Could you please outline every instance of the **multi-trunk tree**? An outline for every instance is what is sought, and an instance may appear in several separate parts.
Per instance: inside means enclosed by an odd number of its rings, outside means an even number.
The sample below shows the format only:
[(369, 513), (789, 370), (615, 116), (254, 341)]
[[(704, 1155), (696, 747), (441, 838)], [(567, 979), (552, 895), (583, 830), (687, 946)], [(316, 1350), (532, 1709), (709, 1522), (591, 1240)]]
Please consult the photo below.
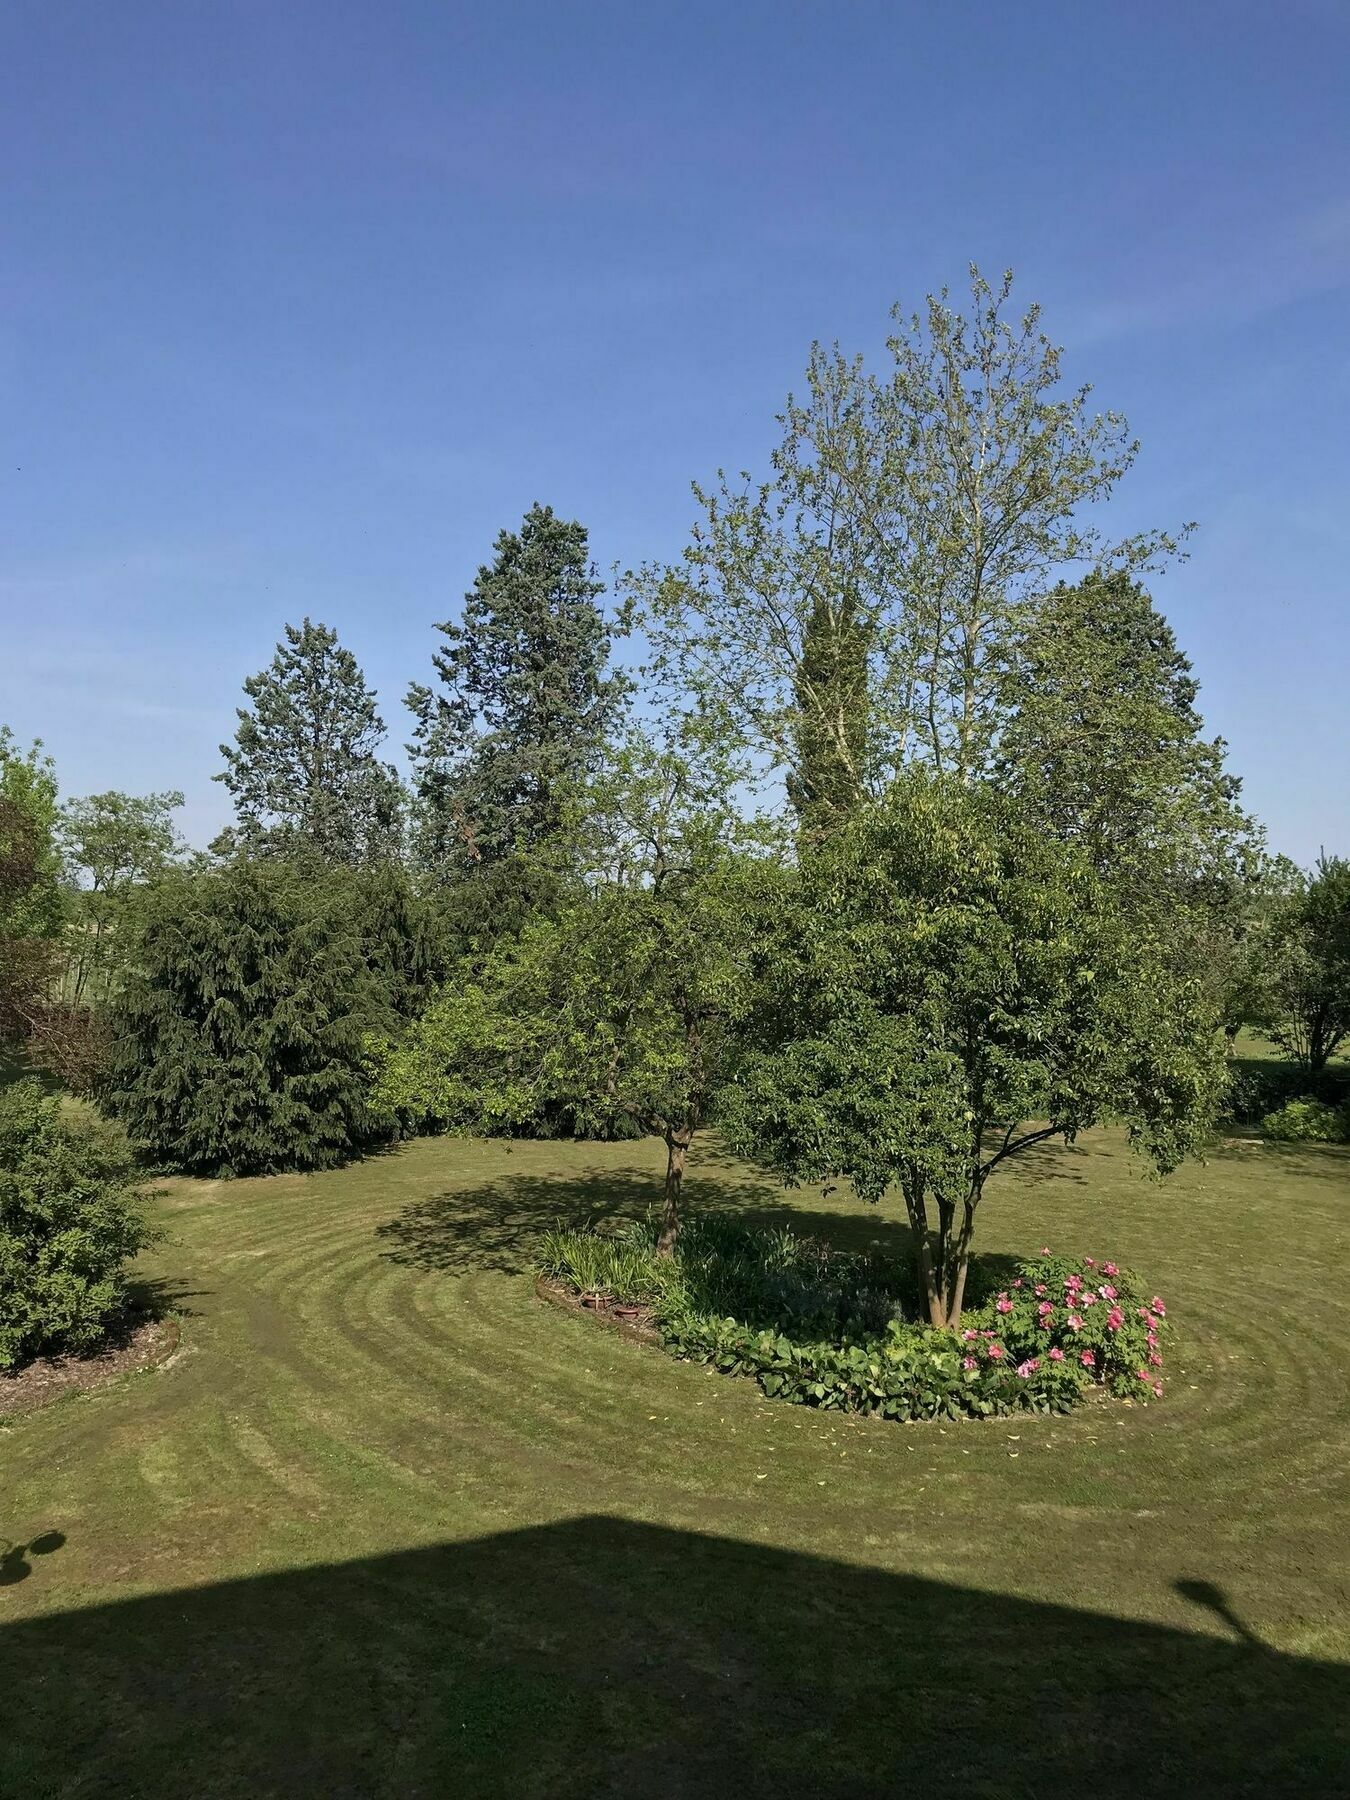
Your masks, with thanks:
[(880, 804), (860, 809), (844, 830), (802, 858), (799, 883), (784, 892), (756, 942), (757, 989), (721, 1112), (731, 1143), (794, 1182), (848, 1177), (864, 1201), (899, 1190), (911, 1225), (926, 1311), (933, 1326), (954, 1326), (960, 1319), (977, 1214), (988, 1178), (1011, 1158), (1055, 1136), (1069, 1140), (1098, 1121), (1119, 1120), (1160, 1170), (1168, 1170), (1202, 1144), (1222, 1092), (1224, 1062), (1210, 990), (1175, 959), (1161, 923), (1121, 910), (1081, 849), (1056, 839), (993, 788), (916, 768), (899, 778)]

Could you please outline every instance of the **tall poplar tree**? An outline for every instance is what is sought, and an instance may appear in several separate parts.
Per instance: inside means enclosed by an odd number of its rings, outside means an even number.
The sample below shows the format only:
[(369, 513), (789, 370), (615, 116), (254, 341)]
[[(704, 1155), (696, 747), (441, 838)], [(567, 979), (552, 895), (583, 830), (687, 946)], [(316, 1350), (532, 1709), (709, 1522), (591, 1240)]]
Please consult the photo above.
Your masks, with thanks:
[(586, 528), (536, 503), (517, 532), (501, 531), (492, 562), (480, 568), (459, 619), (436, 626), (445, 642), (433, 657), (438, 686), (412, 685), (407, 702), (415, 723), (412, 744), (420, 853), (434, 867), (467, 870), (531, 852), (557, 832), (574, 785), (592, 769), (622, 709), (628, 686), (621, 674), (607, 672), (611, 636), (597, 601), (603, 590), (590, 561)]
[(231, 792), (237, 817), (237, 840), (247, 848), (307, 851), (327, 863), (359, 865), (398, 853), (401, 833), (401, 788), (396, 771), (378, 757), (386, 730), (358, 662), (331, 628), (305, 619), (299, 628), (288, 624), (269, 667), (243, 683), (252, 708), (239, 708), (235, 744), (220, 746), (227, 765), (217, 777)]

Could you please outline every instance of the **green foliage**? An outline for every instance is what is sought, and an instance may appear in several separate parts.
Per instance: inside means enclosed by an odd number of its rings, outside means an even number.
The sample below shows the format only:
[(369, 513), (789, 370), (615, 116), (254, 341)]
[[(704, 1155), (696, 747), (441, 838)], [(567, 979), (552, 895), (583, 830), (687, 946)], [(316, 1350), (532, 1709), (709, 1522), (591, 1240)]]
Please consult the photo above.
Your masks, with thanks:
[(133, 914), (149, 882), (180, 857), (183, 848), (171, 816), (184, 803), (181, 791), (137, 796), (111, 791), (68, 802), (60, 813), (59, 832), (67, 882), (72, 892), (71, 947), (63, 997), (74, 1004), (105, 999), (116, 984), (134, 929)]
[(1286, 1102), (1282, 1107), (1263, 1116), (1260, 1121), (1261, 1135), (1276, 1141), (1287, 1142), (1341, 1143), (1350, 1140), (1350, 1103), (1335, 1106), (1311, 1096), (1304, 1096)]
[(711, 1213), (688, 1222), (669, 1259), (656, 1255), (657, 1227), (651, 1219), (614, 1237), (587, 1230), (554, 1230), (541, 1241), (540, 1272), (582, 1294), (646, 1307), (669, 1350), (727, 1373), (753, 1376), (767, 1395), (840, 1411), (869, 1413), (900, 1420), (1003, 1416), (1019, 1411), (1066, 1412), (1094, 1383), (1131, 1397), (1160, 1396), (1166, 1309), (1156, 1296), (1146, 1302), (1134, 1277), (1110, 1263), (1043, 1257), (1018, 1264), (1014, 1280), (971, 1316), (964, 1331), (936, 1333), (914, 1322), (915, 1291), (900, 1269), (880, 1259), (844, 1253), (788, 1230), (756, 1228)]
[(769, 479), (757, 484), (746, 472), (694, 490), (702, 516), (678, 566), (646, 566), (626, 578), (633, 614), (654, 650), (653, 673), (666, 695), (720, 714), (728, 731), (786, 771), (790, 794), (805, 818), (818, 801), (850, 804), (857, 793), (880, 791), (897, 768), (916, 756), (967, 779), (983, 768), (999, 727), (1002, 678), (1019, 634), (1056, 570), (1088, 560), (1144, 568), (1177, 545), (1163, 532), (1109, 545), (1082, 515), (1109, 496), (1137, 453), (1123, 417), (1088, 412), (1088, 390), (1064, 391), (1059, 350), (1040, 331), (1038, 308), (1010, 320), (1011, 277), (994, 289), (972, 268), (969, 310), (952, 308), (945, 290), (912, 319), (895, 309), (889, 368), (880, 373), (817, 344), (810, 355), (804, 398), (788, 398)]
[(412, 903), (396, 870), (316, 876), (285, 861), (242, 859), (220, 870), (176, 872), (162, 879), (148, 896), (131, 972), (111, 1005), (114, 1039), (103, 1098), (137, 1143), (176, 1168), (212, 1175), (326, 1167), (391, 1134), (394, 1119), (371, 1100), (368, 1043), (372, 1035), (389, 1035), (420, 1003), (437, 971), (427, 955)]
[(60, 887), (60, 860), (56, 839), (58, 810), (55, 768), (38, 743), (21, 753), (9, 729), (0, 724), (0, 944), (26, 939), (55, 937), (65, 917)]
[(1350, 860), (1323, 856), (1312, 874), (1299, 880), (1278, 915), (1270, 935), (1270, 970), (1265, 987), (1268, 1028), (1273, 1039), (1294, 1056), (1307, 1075), (1318, 1076), (1350, 1032)]
[(126, 1304), (128, 1262), (154, 1238), (137, 1208), (135, 1175), (124, 1143), (106, 1128), (64, 1119), (58, 1097), (45, 1097), (37, 1080), (25, 1080), (0, 1091), (0, 1367), (7, 1368), (41, 1353), (79, 1353), (95, 1348)]
[(401, 843), (402, 790), (395, 769), (378, 759), (385, 728), (355, 657), (340, 644), (335, 630), (306, 618), (299, 629), (288, 624), (269, 667), (243, 683), (253, 709), (239, 708), (235, 746), (221, 745), (226, 767), (217, 777), (231, 792), (238, 821), (233, 841), (247, 848), (300, 852), (328, 864), (360, 865), (397, 854)]
[(1048, 833), (1085, 844), (1097, 869), (1138, 898), (1185, 899), (1198, 884), (1221, 881), (1244, 848), (1253, 828), (1238, 807), (1239, 782), (1224, 770), (1224, 741), (1205, 738), (1196, 702), (1199, 688), (1166, 620), (1127, 571), (1095, 572), (1076, 587), (1059, 585), (1040, 601), (1017, 642), (998, 696), (1002, 714), (994, 766), (995, 781), (1016, 793)]
[(446, 641), (433, 660), (443, 691), (414, 683), (407, 699), (415, 724), (413, 744), (419, 854), (430, 867), (461, 872), (534, 851), (558, 834), (573, 792), (594, 765), (628, 693), (624, 678), (606, 673), (610, 634), (596, 602), (604, 587), (594, 578), (585, 528), (535, 504), (517, 532), (500, 532), (493, 562), (480, 568), (459, 621), (438, 625)]
[[(756, 952), (761, 979), (736, 1077), (723, 1098), (724, 1125), (731, 1142), (795, 1183), (849, 1175), (862, 1199), (876, 1201), (895, 1183), (905, 1196), (933, 1324), (958, 1322), (975, 1213), (987, 1177), (1008, 1157), (1054, 1135), (1069, 1139), (1098, 1120), (1118, 1119), (1161, 1172), (1203, 1145), (1224, 1080), (1216, 1020), (1203, 983), (1175, 970), (1167, 944), (1119, 912), (1082, 852), (1048, 837), (992, 789), (968, 789), (915, 769), (895, 783), (884, 803), (860, 813), (839, 836), (804, 860), (796, 893), (782, 895)], [(938, 1212), (930, 1239), (929, 1201)]]

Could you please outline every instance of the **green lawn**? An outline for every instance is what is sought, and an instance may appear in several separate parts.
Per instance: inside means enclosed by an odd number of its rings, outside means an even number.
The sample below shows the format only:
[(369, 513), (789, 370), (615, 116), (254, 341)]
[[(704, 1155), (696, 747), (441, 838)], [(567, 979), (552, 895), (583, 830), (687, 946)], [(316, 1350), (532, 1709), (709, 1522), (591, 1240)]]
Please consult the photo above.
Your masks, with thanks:
[[(0, 1598), (0, 1795), (19, 1797), (643, 1796), (1162, 1794), (1350, 1794), (1350, 1295), (1350, 1150), (1235, 1147), (1161, 1185), (1134, 1174), (1117, 1137), (1096, 1134), (1079, 1151), (1048, 1150), (990, 1189), (983, 1248), (1086, 1250), (1130, 1262), (1167, 1297), (1175, 1324), (1166, 1402), (1148, 1407), (1094, 1406), (1066, 1420), (911, 1427), (845, 1420), (782, 1404), (537, 1302), (527, 1272), (534, 1236), (558, 1216), (640, 1211), (655, 1194), (660, 1147), (424, 1142), (325, 1177), (172, 1185), (160, 1205), (171, 1232), (151, 1267), (185, 1312), (182, 1349), (168, 1366), (19, 1420), (0, 1436), (1, 1532), (16, 1544), (59, 1531), (60, 1549), (6, 1560)], [(783, 1196), (705, 1149), (690, 1176), (690, 1203), (773, 1212)], [(840, 1194), (792, 1197), (795, 1222), (854, 1244), (899, 1227)]]

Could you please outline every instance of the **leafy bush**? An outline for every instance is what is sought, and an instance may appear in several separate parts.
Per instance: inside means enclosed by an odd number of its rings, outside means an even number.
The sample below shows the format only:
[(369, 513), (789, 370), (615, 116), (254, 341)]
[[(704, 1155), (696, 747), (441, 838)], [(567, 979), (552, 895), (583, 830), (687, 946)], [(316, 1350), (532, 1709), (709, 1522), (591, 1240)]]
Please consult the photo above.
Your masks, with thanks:
[(712, 1214), (688, 1223), (671, 1258), (656, 1258), (654, 1225), (635, 1225), (615, 1239), (590, 1231), (554, 1231), (543, 1243), (541, 1271), (583, 1292), (646, 1306), (670, 1351), (727, 1373), (752, 1375), (767, 1395), (828, 1408), (905, 1419), (1003, 1416), (1018, 1411), (1065, 1412), (1095, 1385), (1133, 1397), (1160, 1396), (1165, 1307), (1157, 1296), (1145, 1301), (1135, 1279), (1112, 1264), (1048, 1257), (1021, 1263), (1011, 1284), (970, 1315), (961, 1332), (932, 1329), (913, 1320), (918, 1301), (906, 1267), (848, 1254), (782, 1229), (755, 1229)]
[(96, 1347), (126, 1304), (126, 1265), (153, 1237), (137, 1206), (132, 1162), (123, 1142), (105, 1127), (63, 1119), (59, 1099), (44, 1097), (37, 1081), (29, 1079), (0, 1092), (0, 1367), (7, 1368), (40, 1353), (83, 1352)]
[(1166, 1330), (1166, 1307), (1157, 1295), (1146, 1298), (1134, 1275), (1110, 1261), (1053, 1257), (1046, 1251), (1037, 1259), (1020, 1262), (1014, 1279), (977, 1311), (968, 1315), (960, 1337), (978, 1363), (990, 1359), (1032, 1369), (1049, 1362), (1076, 1366), (1086, 1377), (1119, 1395), (1142, 1397), (1144, 1390), (1162, 1396), (1162, 1337)]
[(1228, 1117), (1236, 1123), (1259, 1124), (1268, 1114), (1279, 1111), (1291, 1101), (1311, 1097), (1333, 1106), (1350, 1101), (1350, 1079), (1341, 1067), (1326, 1067), (1313, 1081), (1296, 1063), (1273, 1060), (1236, 1058), (1230, 1066), (1226, 1109)]
[(1259, 1122), (1262, 1135), (1275, 1141), (1294, 1142), (1341, 1143), (1350, 1139), (1350, 1106), (1336, 1107), (1314, 1097), (1306, 1095), (1289, 1101), (1280, 1108), (1265, 1115)]

